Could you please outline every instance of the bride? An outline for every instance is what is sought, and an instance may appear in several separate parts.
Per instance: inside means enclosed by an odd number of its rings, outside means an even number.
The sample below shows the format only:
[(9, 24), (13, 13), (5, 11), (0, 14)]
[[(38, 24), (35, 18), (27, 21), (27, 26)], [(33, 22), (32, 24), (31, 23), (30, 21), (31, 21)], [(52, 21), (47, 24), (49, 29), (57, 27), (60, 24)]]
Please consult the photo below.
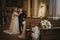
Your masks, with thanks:
[(14, 8), (12, 16), (10, 25), (8, 30), (6, 30), (3, 32), (10, 34), (19, 34), (19, 29), (18, 18), (19, 15), (17, 11), (17, 8)]

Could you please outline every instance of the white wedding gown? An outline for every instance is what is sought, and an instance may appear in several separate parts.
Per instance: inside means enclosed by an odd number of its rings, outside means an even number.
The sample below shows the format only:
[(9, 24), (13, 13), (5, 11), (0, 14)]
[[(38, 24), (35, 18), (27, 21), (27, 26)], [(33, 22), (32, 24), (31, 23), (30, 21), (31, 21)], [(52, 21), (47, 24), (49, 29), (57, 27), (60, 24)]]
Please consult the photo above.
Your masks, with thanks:
[(14, 12), (13, 11), (11, 22), (8, 30), (4, 30), (5, 33), (12, 34), (19, 34), (19, 27), (18, 20), (18, 16), (14, 15), (18, 13)]

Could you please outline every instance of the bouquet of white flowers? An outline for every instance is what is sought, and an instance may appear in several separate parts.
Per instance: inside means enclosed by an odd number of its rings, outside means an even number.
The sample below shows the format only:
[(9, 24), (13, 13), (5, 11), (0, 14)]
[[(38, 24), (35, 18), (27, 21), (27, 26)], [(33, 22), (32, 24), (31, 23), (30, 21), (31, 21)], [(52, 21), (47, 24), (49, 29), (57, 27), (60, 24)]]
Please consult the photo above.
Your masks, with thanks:
[(48, 20), (44, 20), (40, 22), (42, 23), (41, 24), (43, 28), (51, 28), (51, 24)]

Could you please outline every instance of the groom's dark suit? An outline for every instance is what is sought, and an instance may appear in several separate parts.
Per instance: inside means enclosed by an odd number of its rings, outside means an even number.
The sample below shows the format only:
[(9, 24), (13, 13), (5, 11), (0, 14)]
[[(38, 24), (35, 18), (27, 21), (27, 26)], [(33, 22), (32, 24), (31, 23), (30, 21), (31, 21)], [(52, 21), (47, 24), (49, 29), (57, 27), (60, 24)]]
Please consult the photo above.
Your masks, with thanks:
[(25, 19), (26, 18), (26, 14), (22, 11), (19, 16), (18, 19), (19, 17), (19, 29), (20, 33), (22, 33), (23, 25), (23, 23), (22, 23)]

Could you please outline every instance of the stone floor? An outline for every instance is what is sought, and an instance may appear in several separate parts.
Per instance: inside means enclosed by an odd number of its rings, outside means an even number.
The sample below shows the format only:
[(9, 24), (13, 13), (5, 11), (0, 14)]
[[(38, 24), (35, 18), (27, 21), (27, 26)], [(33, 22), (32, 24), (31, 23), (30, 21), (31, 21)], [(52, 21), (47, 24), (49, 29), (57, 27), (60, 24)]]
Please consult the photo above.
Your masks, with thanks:
[(26, 40), (22, 38), (19, 38), (17, 34), (13, 35), (5, 34), (7, 33), (0, 32), (0, 40)]

